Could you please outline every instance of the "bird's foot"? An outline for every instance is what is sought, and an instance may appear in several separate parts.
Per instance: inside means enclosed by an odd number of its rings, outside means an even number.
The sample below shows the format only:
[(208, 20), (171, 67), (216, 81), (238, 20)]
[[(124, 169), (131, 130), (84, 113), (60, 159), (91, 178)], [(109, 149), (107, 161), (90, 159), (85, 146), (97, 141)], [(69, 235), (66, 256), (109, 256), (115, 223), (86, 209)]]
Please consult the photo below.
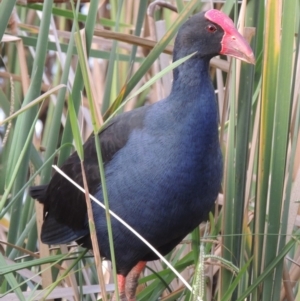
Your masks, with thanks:
[(112, 301), (118, 301), (116, 300), (124, 301), (128, 301), (125, 292), (125, 287), (126, 277), (120, 274), (118, 274), (117, 277), (117, 282), (119, 294), (119, 300), (117, 297), (116, 293), (113, 294)]
[(145, 268), (146, 262), (142, 261), (140, 261), (136, 266), (132, 268), (132, 269), (129, 273), (126, 278), (126, 283), (125, 287), (126, 295), (128, 299), (128, 301), (136, 301), (136, 291), (138, 284), (138, 279), (143, 269)]
[[(132, 268), (132, 269), (126, 277), (120, 274), (117, 275), (119, 296), (119, 300), (122, 301), (136, 301), (136, 291), (138, 284), (138, 279), (140, 274), (144, 268), (146, 264), (146, 262), (140, 261), (137, 265)], [(112, 301), (116, 301), (117, 299), (115, 292), (112, 299)]]

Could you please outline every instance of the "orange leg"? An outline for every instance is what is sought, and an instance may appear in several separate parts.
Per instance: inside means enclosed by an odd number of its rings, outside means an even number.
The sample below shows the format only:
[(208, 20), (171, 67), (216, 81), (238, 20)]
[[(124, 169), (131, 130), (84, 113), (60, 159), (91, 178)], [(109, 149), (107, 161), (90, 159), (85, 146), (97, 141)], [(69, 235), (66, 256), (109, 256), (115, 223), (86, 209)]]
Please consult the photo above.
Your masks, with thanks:
[[(117, 282), (119, 293), (119, 297), (120, 301), (127, 301), (126, 295), (125, 292), (125, 287), (126, 277), (122, 275), (118, 274), (117, 277), (118, 284)], [(112, 300), (113, 301), (117, 300), (116, 296), (115, 295), (114, 293)]]
[(138, 279), (141, 272), (142, 272), (146, 265), (146, 263), (145, 261), (141, 261), (135, 266), (134, 266), (127, 276), (126, 279), (126, 295), (128, 299), (128, 301), (135, 301), (136, 299), (135, 294), (136, 296), (136, 291), (138, 284)]

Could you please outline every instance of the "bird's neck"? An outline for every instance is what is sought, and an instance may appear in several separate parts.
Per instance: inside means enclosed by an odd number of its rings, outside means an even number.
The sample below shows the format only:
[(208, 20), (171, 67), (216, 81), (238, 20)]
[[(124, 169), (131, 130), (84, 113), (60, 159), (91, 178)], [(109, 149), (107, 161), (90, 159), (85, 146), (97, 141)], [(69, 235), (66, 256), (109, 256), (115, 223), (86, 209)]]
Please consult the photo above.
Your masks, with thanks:
[[(202, 87), (200, 86), (210, 85), (211, 81), (209, 75), (209, 59), (200, 58), (197, 54), (173, 70), (173, 89), (187, 90), (191, 88), (198, 89)], [(177, 59), (175, 54), (174, 61), (178, 60)]]
[(213, 141), (218, 141), (218, 110), (213, 88), (209, 74), (209, 60), (205, 60), (194, 57), (195, 58), (190, 59), (174, 70), (174, 78), (171, 93), (169, 97), (170, 105), (171, 109), (176, 120), (182, 124), (182, 128), (187, 132), (192, 132), (200, 138), (200, 140)]
[(174, 78), (171, 93), (169, 98), (177, 112), (181, 112), (185, 111), (189, 114), (195, 114), (199, 117), (207, 114), (213, 118), (216, 118), (217, 114), (217, 109), (214, 92), (209, 73), (209, 60), (202, 59), (198, 57), (194, 56), (178, 67), (174, 71)]

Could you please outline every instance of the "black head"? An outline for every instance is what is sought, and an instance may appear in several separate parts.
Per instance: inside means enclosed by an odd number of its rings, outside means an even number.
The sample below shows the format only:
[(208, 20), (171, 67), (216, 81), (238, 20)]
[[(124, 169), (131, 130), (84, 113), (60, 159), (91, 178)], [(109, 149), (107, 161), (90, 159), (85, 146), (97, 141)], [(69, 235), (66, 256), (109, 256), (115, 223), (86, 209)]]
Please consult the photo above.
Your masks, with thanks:
[(217, 10), (211, 10), (199, 13), (193, 16), (183, 24), (179, 31), (175, 41), (174, 54), (174, 61), (196, 51), (198, 57), (209, 60), (213, 57), (219, 54), (229, 55), (251, 63), (255, 62), (254, 56), (252, 51), (246, 40), (240, 35), (231, 19), (223, 13)]

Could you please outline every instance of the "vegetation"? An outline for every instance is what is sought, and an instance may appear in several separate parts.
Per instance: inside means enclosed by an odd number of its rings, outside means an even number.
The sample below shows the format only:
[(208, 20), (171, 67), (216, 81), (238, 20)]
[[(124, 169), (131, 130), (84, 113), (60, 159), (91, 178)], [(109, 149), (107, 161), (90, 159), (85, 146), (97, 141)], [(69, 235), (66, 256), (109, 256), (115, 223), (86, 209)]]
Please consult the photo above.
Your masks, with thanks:
[(76, 2), (48, 0), (39, 4), (32, 1), (1, 0), (0, 5), (1, 67), (0, 72), (1, 143), (0, 148), (1, 167), (0, 184), (0, 276), (0, 290), (3, 300), (29, 300), (63, 298), (70, 300), (109, 300), (114, 289), (113, 272), (107, 262), (103, 262), (99, 278), (105, 282), (106, 295), (101, 293), (93, 256), (75, 245), (51, 249), (38, 241), (42, 220), (42, 207), (28, 196), (28, 186), (48, 182), (53, 172), (53, 164), (60, 166), (75, 148), (80, 151), (81, 142), (85, 141), (92, 131), (97, 132), (103, 123), (114, 114), (156, 101), (168, 94), (171, 83), (171, 58), (173, 38), (178, 28), (191, 14), (214, 6), (231, 16), (252, 45), (258, 62), (253, 66), (223, 57), (212, 60), (211, 74), (214, 81), (220, 112), (220, 136), (224, 157), (224, 173), (222, 189), (208, 223), (197, 228), (166, 258), (183, 277), (187, 285), (161, 260), (148, 264), (140, 283), (138, 300), (214, 300), (273, 300), (300, 300), (299, 279), (300, 263), (298, 202), (300, 197), (300, 107), (299, 103), (300, 77), (299, 45), (300, 1), (278, 0), (221, 1), (171, 0), (164, 4), (143, 0), (90, 0), (89, 4), (80, 5)]

